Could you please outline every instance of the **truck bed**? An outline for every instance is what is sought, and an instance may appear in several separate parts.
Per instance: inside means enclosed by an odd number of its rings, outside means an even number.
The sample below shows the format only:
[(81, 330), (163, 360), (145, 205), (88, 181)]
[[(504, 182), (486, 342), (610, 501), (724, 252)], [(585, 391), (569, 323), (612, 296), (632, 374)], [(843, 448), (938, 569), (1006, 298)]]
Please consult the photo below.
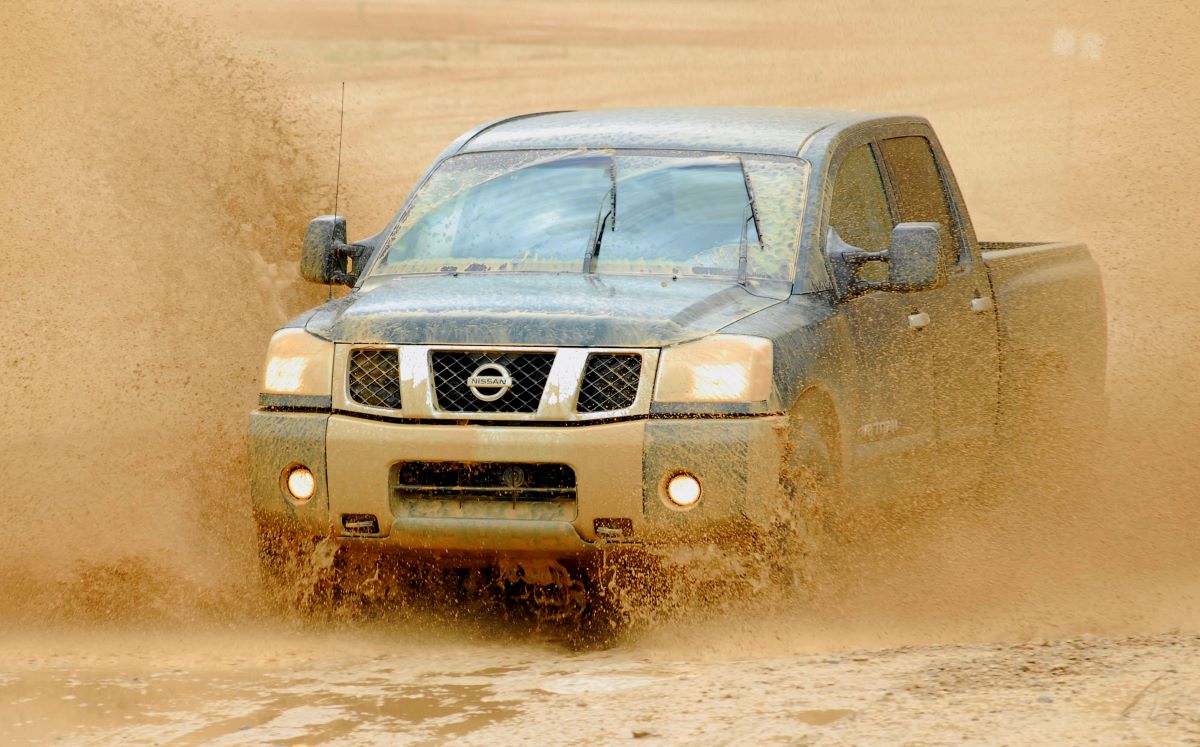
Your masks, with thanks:
[[(1032, 380), (1044, 380), (1048, 371), (1056, 371), (1056, 377), (1068, 373), (1071, 385), (1080, 387), (1099, 402), (1104, 400), (1107, 335), (1107, 322), (1100, 269), (1083, 243), (981, 242), (980, 246), (992, 285), (998, 317), (1001, 375), (1000, 389), (1002, 400), (1013, 396), (1023, 384)], [(1012, 410), (1015, 403), (1002, 401), (1001, 411)]]

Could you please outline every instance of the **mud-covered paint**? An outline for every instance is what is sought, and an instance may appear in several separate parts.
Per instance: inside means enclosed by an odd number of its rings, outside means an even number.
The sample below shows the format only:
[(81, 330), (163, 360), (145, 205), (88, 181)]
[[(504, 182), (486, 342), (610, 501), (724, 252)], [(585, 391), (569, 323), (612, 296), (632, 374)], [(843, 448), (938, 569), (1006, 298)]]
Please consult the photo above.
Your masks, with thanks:
[[(732, 524), (763, 525), (776, 501), (782, 446), (789, 425), (784, 415), (748, 418), (713, 418), (689, 420), (651, 420), (646, 424), (643, 487), (646, 540), (700, 542), (718, 536)], [(698, 478), (703, 487), (699, 504), (689, 509), (672, 508), (662, 495), (668, 477), (685, 471)]]
[[(393, 522), (401, 519), (489, 521), (502, 519), (495, 508), (459, 508), (439, 500), (434, 505), (415, 507), (411, 501), (395, 502), (388, 479), (396, 463), (403, 460), (474, 462), (529, 462), (566, 464), (575, 471), (577, 496), (570, 523), (581, 540), (594, 541), (594, 519), (615, 517), (632, 519), (636, 525), (642, 521), (642, 489), (643, 419), (571, 428), (504, 426), (462, 426), (391, 423), (335, 414), (330, 420), (327, 442), (331, 514), (367, 513), (378, 516), (381, 536), (390, 535)], [(530, 528), (549, 519), (542, 508), (517, 503), (503, 518)]]
[(567, 555), (592, 553), (598, 549), (593, 544), (583, 540), (571, 522), (563, 521), (531, 521), (518, 523), (502, 519), (405, 517), (396, 518), (386, 544), (397, 549), (422, 551), (475, 553), (482, 554), (515, 552), (529, 554)]
[(785, 299), (786, 294), (762, 295), (727, 281), (662, 277), (532, 273), (392, 276), (356, 292), (352, 301), (326, 307), (307, 321), (305, 328), (314, 335), (340, 342), (371, 342), (375, 343), (656, 347), (699, 338)]
[(791, 297), (788, 301), (736, 322), (722, 329), (723, 333), (751, 335), (773, 340), (774, 382), (778, 401), (783, 408), (788, 408), (802, 391), (816, 382), (837, 387), (840, 396), (839, 373), (844, 370), (845, 363), (838, 350), (842, 341), (836, 318), (836, 299), (829, 293)]
[[(256, 411), (249, 417), (248, 446), (252, 508), (259, 519), (300, 532), (323, 535), (329, 532), (329, 507), (325, 447), (328, 414)], [(303, 464), (316, 475), (316, 491), (310, 499), (302, 503), (290, 500), (283, 491), (282, 478), (285, 469), (294, 464)]]
[[(298, 413), (255, 412), (250, 421), (251, 483), (254, 509), (259, 518), (314, 534), (342, 534), (338, 518), (343, 514), (373, 514), (379, 519), (380, 531), (376, 537), (361, 539), (394, 549), (484, 551), (514, 550), (572, 554), (597, 549), (596, 519), (629, 519), (633, 527), (632, 545), (716, 538), (731, 526), (765, 521), (772, 507), (787, 420), (784, 416), (693, 420), (674, 419), (626, 422), (567, 429), (504, 427), (436, 427), (374, 422), (351, 417)], [(388, 478), (400, 455), (413, 460), (511, 461), (535, 455), (539, 461), (569, 463), (578, 477), (576, 504), (557, 507), (499, 502), (471, 505), (470, 501), (435, 500), (427, 504), (394, 498)], [(688, 471), (701, 479), (705, 490), (700, 505), (688, 511), (672, 510), (660, 497), (664, 477), (680, 471)], [(279, 476), (293, 463), (307, 464), (318, 476), (318, 491), (311, 500), (299, 505), (283, 496)]]
[[(1089, 400), (1081, 404), (1081, 412), (1091, 412), (1094, 419), (1101, 421), (1108, 414), (1105, 387), (1107, 356), (1107, 332), (1103, 285), (1098, 265), (1083, 244), (1059, 244), (1055, 245), (1017, 245), (986, 247), (983, 256), (994, 290), (994, 298), (999, 327), (1000, 371), (1000, 412), (1001, 432), (1012, 431), (1010, 416), (1018, 410), (1017, 400), (1026, 383), (1039, 374), (1039, 367), (1049, 365), (1062, 368), (1076, 382), (1079, 392), (1089, 395)], [(1055, 308), (1060, 313), (1045, 315), (1045, 308)], [(1064, 334), (1070, 334), (1070, 345), (1065, 344)]]
[(881, 116), (867, 113), (783, 108), (652, 108), (648, 109), (616, 109), (552, 113), (499, 123), (476, 135), (462, 144), (461, 152), (540, 148), (644, 148), (769, 154), (794, 156), (813, 133), (830, 126), (848, 127)]

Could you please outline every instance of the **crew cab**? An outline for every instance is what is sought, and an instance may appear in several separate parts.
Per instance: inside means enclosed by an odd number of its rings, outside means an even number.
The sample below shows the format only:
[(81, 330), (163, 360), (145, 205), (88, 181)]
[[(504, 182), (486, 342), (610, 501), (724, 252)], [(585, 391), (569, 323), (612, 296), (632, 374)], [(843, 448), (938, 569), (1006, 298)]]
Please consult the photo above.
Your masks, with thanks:
[(928, 121), (917, 116), (795, 109), (649, 109), (531, 114), (492, 122), (461, 135), (434, 161), (391, 222), (373, 237), (348, 244), (344, 218), (324, 215), (309, 224), (299, 268), (308, 281), (349, 286), (349, 292), (294, 318), (270, 340), (259, 406), (249, 417), (252, 504), (266, 549), (282, 535), (370, 553), (397, 553), (446, 566), (483, 566), (543, 560), (584, 569), (606, 554), (678, 544), (714, 543), (780, 527), (820, 501), (858, 504), (936, 489), (967, 496), (993, 478), (998, 457), (1022, 435), (1020, 410), (1058, 413), (1103, 411), (1107, 325), (1099, 271), (1084, 245), (1073, 243), (979, 243), (949, 163)]

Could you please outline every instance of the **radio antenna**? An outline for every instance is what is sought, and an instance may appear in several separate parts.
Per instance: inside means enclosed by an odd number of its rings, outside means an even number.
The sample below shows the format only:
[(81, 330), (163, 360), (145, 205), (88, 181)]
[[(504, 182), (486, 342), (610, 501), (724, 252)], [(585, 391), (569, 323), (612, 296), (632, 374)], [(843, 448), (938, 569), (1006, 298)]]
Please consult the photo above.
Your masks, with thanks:
[(338, 204), (340, 189), (340, 171), (342, 156), (342, 145), (344, 125), (344, 112), (345, 82), (341, 82), (341, 95), (339, 107), (338, 157), (337, 158), (337, 170), (335, 180), (335, 197), (333, 215), (337, 216)]
[[(336, 226), (336, 220), (338, 213), (338, 205), (340, 194), (340, 172), (342, 156), (342, 145), (344, 126), (344, 112), (345, 82), (341, 82), (341, 93), (339, 107), (339, 121), (338, 144), (337, 169), (335, 179), (335, 197), (333, 209), (333, 214)], [(327, 300), (332, 300), (332, 283), (328, 288), (328, 293)]]

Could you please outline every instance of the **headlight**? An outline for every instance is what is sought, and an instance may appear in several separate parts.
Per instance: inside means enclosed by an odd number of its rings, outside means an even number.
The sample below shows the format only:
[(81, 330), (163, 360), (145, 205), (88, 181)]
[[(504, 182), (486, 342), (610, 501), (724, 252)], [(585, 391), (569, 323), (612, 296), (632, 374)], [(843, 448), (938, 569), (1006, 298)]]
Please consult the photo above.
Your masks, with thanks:
[(754, 402), (768, 400), (772, 387), (773, 348), (770, 340), (750, 336), (717, 334), (695, 342), (664, 348), (660, 357), (659, 370), (655, 392), (655, 400), (661, 402)]
[(333, 358), (333, 343), (320, 339), (298, 328), (281, 329), (272, 336), (268, 349), (262, 389), (263, 393), (276, 394), (303, 395), (328, 397), (331, 393), (331, 385)]

